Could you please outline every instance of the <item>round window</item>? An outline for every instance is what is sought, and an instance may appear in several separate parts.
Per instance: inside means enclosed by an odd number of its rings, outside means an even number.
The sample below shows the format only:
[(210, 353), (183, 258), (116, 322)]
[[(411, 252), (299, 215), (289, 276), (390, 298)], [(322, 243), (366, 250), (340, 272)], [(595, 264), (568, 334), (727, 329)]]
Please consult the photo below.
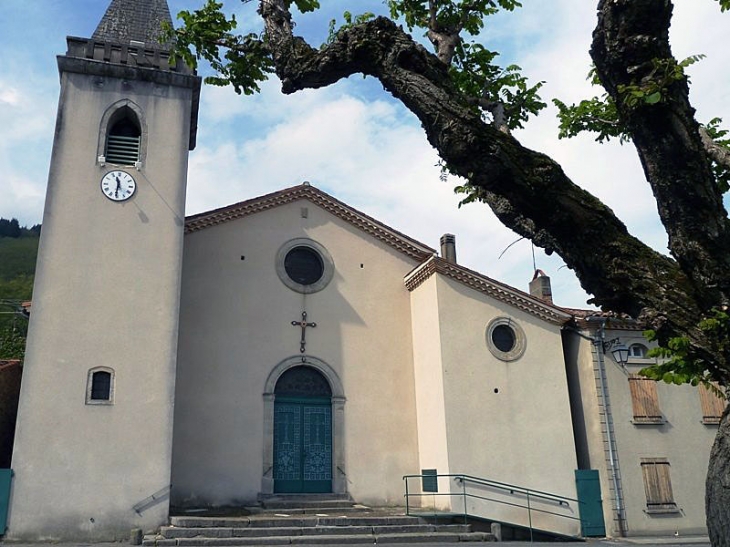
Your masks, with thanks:
[(324, 272), (324, 266), (321, 258), (317, 252), (310, 247), (300, 246), (292, 249), (285, 255), (284, 265), (286, 273), (291, 280), (302, 285), (308, 286), (313, 284), (320, 280)]
[(487, 345), (491, 353), (500, 360), (507, 361), (512, 361), (518, 359), (523, 355), (526, 348), (526, 340), (524, 332), (521, 327), (510, 318), (503, 317), (499, 317), (492, 320), (488, 325), (486, 331), (486, 339)]
[(498, 325), (492, 332), (492, 342), (501, 352), (509, 352), (514, 348), (516, 340), (514, 329), (507, 325)]
[(276, 270), (280, 279), (286, 286), (295, 291), (306, 294), (317, 292), (325, 288), (332, 279), (334, 272), (334, 263), (329, 253), (322, 245), (308, 238), (297, 238), (287, 242), (279, 248), (276, 258)]

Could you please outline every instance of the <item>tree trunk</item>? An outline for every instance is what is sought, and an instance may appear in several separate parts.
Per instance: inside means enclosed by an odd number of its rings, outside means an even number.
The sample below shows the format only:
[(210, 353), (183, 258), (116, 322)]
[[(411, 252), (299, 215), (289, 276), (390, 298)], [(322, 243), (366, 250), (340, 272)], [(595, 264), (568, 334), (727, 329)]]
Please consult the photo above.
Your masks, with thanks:
[(706, 482), (706, 509), (707, 525), (710, 538), (713, 547), (730, 547), (730, 406), (729, 404), (724, 413), (712, 448)]

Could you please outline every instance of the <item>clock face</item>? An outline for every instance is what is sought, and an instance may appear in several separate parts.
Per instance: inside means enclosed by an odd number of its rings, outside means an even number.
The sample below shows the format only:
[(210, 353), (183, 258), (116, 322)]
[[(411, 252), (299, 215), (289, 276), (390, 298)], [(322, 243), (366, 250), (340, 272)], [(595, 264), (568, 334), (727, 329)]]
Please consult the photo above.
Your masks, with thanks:
[(113, 201), (124, 201), (132, 197), (136, 189), (136, 181), (131, 175), (123, 171), (115, 170), (107, 173), (101, 180), (101, 189), (105, 196)]

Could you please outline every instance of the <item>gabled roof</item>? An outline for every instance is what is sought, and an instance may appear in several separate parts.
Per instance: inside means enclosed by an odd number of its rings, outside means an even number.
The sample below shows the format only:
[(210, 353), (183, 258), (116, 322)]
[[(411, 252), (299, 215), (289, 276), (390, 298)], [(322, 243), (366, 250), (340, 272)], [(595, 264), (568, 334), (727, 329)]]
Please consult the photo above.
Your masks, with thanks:
[(420, 265), (406, 276), (405, 283), (407, 290), (412, 291), (433, 275), (437, 273), (458, 281), (464, 285), (514, 307), (538, 317), (548, 322), (561, 325), (571, 320), (572, 314), (559, 307), (555, 306), (512, 287), (497, 281), (477, 272), (438, 257), (433, 256), (426, 262)]
[(162, 31), (161, 24), (165, 22), (172, 26), (172, 21), (168, 5), (166, 0), (113, 0), (92, 36), (94, 40), (126, 44), (133, 40), (145, 43), (150, 47), (168, 49), (158, 42)]
[(399, 251), (420, 262), (435, 254), (436, 250), (401, 233), (365, 214), (351, 207), (307, 183), (303, 184), (221, 208), (187, 217), (185, 225), (185, 233), (191, 233), (299, 200), (307, 200)]

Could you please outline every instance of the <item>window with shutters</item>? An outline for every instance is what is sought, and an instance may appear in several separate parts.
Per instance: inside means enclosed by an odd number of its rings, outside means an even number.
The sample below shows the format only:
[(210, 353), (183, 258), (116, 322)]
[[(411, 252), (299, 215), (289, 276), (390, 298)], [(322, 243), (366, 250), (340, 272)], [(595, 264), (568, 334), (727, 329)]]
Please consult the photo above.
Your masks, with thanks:
[(670, 464), (666, 458), (641, 458), (641, 465), (646, 497), (646, 513), (670, 513), (678, 511), (677, 505), (674, 499), (673, 494), (670, 477)]
[(663, 423), (664, 419), (660, 411), (656, 383), (656, 381), (635, 374), (631, 374), (628, 379), (630, 388), (633, 410), (633, 421), (637, 424), (652, 424)]
[(727, 400), (717, 393), (716, 389), (719, 389), (717, 385), (713, 385), (713, 388), (700, 385), (699, 389), (702, 412), (702, 422), (705, 424), (719, 424), (723, 412), (727, 404)]
[(87, 378), (86, 404), (91, 405), (108, 405), (113, 404), (114, 394), (114, 386), (115, 374), (113, 369), (106, 367), (97, 367), (89, 370)]

